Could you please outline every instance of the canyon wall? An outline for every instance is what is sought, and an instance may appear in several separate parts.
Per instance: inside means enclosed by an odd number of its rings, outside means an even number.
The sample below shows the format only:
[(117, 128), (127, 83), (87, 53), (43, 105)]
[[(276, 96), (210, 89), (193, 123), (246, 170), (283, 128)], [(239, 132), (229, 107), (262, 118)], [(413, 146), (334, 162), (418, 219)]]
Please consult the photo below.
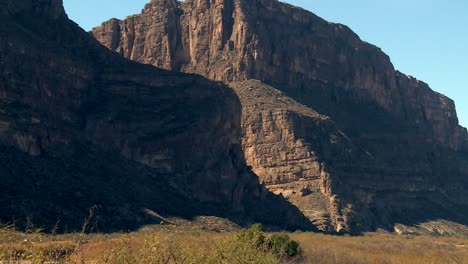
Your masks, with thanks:
[(112, 19), (93, 29), (91, 33), (105, 46), (130, 59), (172, 70), (198, 74), (230, 84), (238, 94), (243, 106), (243, 135), (242, 146), (248, 163), (269, 189), (286, 197), (324, 230), (373, 230), (380, 228), (392, 229), (396, 223), (414, 224), (438, 218), (467, 223), (468, 171), (468, 132), (458, 124), (454, 101), (431, 90), (427, 84), (395, 70), (388, 56), (377, 47), (363, 41), (346, 26), (328, 22), (305, 10), (274, 0), (189, 0), (182, 2), (171, 0), (152, 0), (140, 13), (121, 20)]
[[(173, 72), (127, 60), (103, 47), (92, 37), (67, 18), (60, 0), (6, 0), (0, 6), (0, 44), (0, 222), (39, 226), (47, 229), (57, 225), (61, 232), (79, 230), (87, 217), (92, 217), (93, 227), (100, 231), (134, 229), (144, 224), (159, 223), (158, 215), (191, 218), (198, 215), (219, 215), (240, 223), (261, 222), (285, 228), (314, 228), (302, 214), (281, 197), (270, 195), (246, 165), (241, 146), (241, 105), (233, 90), (219, 82), (214, 82), (196, 75)], [(274, 212), (273, 217), (265, 213), (263, 207)]]

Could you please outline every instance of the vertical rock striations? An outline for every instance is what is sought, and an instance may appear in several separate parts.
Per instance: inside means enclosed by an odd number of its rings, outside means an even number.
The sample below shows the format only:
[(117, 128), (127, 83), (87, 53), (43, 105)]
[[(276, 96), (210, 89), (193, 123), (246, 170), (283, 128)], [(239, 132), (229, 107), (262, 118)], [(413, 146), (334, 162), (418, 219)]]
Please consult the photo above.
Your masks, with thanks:
[[(59, 222), (62, 231), (71, 231), (80, 228), (89, 208), (93, 208), (93, 221), (100, 230), (131, 229), (143, 224), (157, 222), (154, 216), (159, 214), (191, 217), (201, 214), (213, 214), (231, 218), (239, 222), (258, 221), (288, 228), (312, 228), (300, 212), (279, 197), (269, 195), (258, 182), (258, 178), (247, 168), (241, 148), (241, 106), (234, 92), (221, 83), (211, 81), (199, 76), (167, 71), (127, 60), (102, 47), (95, 39), (68, 20), (59, 0), (9, 0), (1, 2), (0, 25), (0, 55), (0, 222), (15, 221), (19, 224), (28, 218), (36, 225), (48, 228)], [(276, 213), (271, 217), (260, 210), (264, 203)], [(118, 29), (114, 24), (108, 30)], [(164, 43), (171, 40), (161, 38)]]
[(300, 100), (331, 115), (339, 101), (351, 101), (356, 104), (374, 104), (382, 110), (415, 126), (425, 126), (436, 141), (455, 149), (459, 148), (466, 139), (466, 133), (459, 127), (453, 102), (445, 96), (432, 92), (426, 84), (396, 71), (387, 56), (378, 48), (363, 41), (346, 26), (327, 22), (307, 11), (273, 0), (232, 0), (188, 1), (180, 3), (174, 0), (153, 0), (143, 8), (142, 14), (129, 17), (122, 21), (113, 19), (94, 29), (92, 33), (101, 43), (131, 59), (164, 68), (201, 74), (211, 79), (227, 82), (257, 79), (271, 85), (277, 86), (298, 97), (304, 92), (310, 92), (322, 99), (327, 99), (323, 106), (309, 98)]
[[(357, 35), (344, 25), (330, 23), (305, 10), (274, 0), (189, 0), (182, 2), (171, 0), (154, 0), (145, 6), (141, 14), (132, 16), (122, 21), (112, 20), (92, 30), (92, 34), (104, 45), (128, 58), (168, 69), (201, 74), (211, 79), (231, 83), (243, 103), (243, 148), (248, 163), (270, 189), (286, 196), (324, 229), (371, 230), (379, 227), (392, 228), (395, 223), (413, 224), (436, 218), (443, 218), (468, 224), (468, 198), (468, 132), (459, 126), (453, 100), (433, 91), (424, 83), (395, 70), (388, 57), (378, 48), (359, 39)], [(309, 186), (326, 186), (307, 191)], [(255, 82), (242, 81), (256, 79), (268, 86)], [(281, 90), (281, 95), (269, 85)], [(262, 100), (272, 103), (262, 104)]]

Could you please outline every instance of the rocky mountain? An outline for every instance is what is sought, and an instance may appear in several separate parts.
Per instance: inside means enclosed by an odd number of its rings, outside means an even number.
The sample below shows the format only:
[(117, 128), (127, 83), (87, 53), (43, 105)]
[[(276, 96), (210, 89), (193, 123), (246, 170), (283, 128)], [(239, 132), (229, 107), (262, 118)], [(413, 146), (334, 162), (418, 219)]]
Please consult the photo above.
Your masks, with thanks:
[(241, 148), (241, 105), (235, 93), (222, 83), (210, 81), (200, 76), (167, 71), (127, 60), (103, 47), (92, 37), (67, 18), (60, 0), (5, 0), (0, 3), (0, 119), (0, 223), (4, 223), (51, 228), (55, 225), (62, 231), (80, 230), (83, 224), (101, 231), (136, 228), (143, 224), (159, 222), (163, 216), (177, 216), (189, 219), (198, 215), (215, 215), (228, 218), (239, 223), (262, 222), (286, 228), (314, 228), (302, 214), (281, 197), (270, 194), (246, 165)]
[(188, 0), (181, 2), (174, 0), (151, 0), (138, 15), (130, 16), (123, 20), (112, 19), (93, 29), (91, 33), (105, 46), (132, 60), (176, 71), (201, 74), (210, 79), (228, 83), (238, 95), (243, 106), (242, 127), (242, 147), (248, 164), (272, 192), (282, 194), (323, 230), (344, 231), (374, 230), (378, 228), (393, 229), (396, 224), (414, 225), (432, 220), (444, 219), (468, 225), (468, 134), (466, 129), (459, 126), (454, 102), (445, 96), (433, 91), (423, 82), (395, 70), (388, 56), (377, 47), (363, 41), (346, 26), (328, 22), (305, 10), (274, 0)]

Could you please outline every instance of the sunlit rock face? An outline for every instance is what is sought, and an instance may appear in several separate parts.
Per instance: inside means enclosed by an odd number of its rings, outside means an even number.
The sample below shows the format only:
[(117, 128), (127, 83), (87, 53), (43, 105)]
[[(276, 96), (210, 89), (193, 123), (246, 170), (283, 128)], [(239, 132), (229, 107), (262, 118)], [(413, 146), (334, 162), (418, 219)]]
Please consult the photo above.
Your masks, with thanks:
[(457, 221), (466, 224), (468, 217), (468, 137), (466, 129), (459, 126), (453, 101), (429, 88), (427, 84), (395, 70), (388, 57), (377, 47), (363, 41), (346, 26), (330, 23), (305, 10), (273, 0), (189, 0), (182, 2), (171, 0), (153, 0), (144, 7), (141, 14), (131, 16), (121, 21), (113, 19), (93, 29), (91, 33), (105, 46), (130, 59), (168, 69), (198, 74), (231, 84), (243, 104), (242, 124), (243, 132), (242, 145), (247, 162), (270, 190), (289, 199), (323, 230), (371, 230), (382, 227), (392, 230), (395, 223), (412, 224), (439, 218)]

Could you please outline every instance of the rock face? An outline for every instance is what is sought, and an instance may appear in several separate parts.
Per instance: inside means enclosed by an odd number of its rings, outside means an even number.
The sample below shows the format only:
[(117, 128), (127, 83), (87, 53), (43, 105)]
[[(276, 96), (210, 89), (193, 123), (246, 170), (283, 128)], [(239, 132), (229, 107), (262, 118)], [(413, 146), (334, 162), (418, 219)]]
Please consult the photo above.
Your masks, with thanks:
[(242, 102), (243, 112), (242, 126), (244, 130), (242, 143), (247, 163), (251, 165), (257, 174), (273, 193), (280, 194), (302, 209), (303, 213), (313, 221), (316, 226), (325, 231), (334, 231), (334, 227), (341, 229), (346, 226), (346, 216), (342, 212), (333, 185), (338, 173), (329, 174), (334, 170), (331, 166), (345, 166), (354, 160), (365, 157), (366, 153), (357, 147), (353, 143), (343, 132), (339, 130), (330, 118), (322, 115), (288, 97), (283, 93), (272, 87), (255, 80), (250, 80), (231, 84)]
[[(307, 11), (273, 0), (257, 0), (253, 1), (235, 0), (186, 1), (182, 3), (174, 0), (152, 0), (143, 10), (142, 14), (119, 21), (114, 19), (93, 30), (93, 35), (103, 44), (130, 59), (168, 69), (197, 73), (212, 79), (228, 82), (257, 79), (271, 85), (281, 87), (290, 94), (299, 97), (306, 91), (327, 99), (323, 106), (313, 100), (310, 104), (327, 114), (331, 114), (337, 103), (351, 101), (356, 104), (372, 104), (397, 117), (408, 121), (415, 126), (424, 126), (435, 140), (458, 150), (467, 141), (466, 130), (459, 128), (453, 101), (442, 95), (432, 92), (426, 84), (395, 71), (387, 55), (378, 48), (362, 41), (346, 26), (329, 23)], [(309, 105), (310, 98), (301, 99)], [(336, 101), (332, 106), (330, 100)]]
[[(388, 57), (378, 48), (362, 40), (346, 26), (330, 23), (305, 10), (273, 0), (189, 0), (182, 2), (171, 0), (152, 0), (139, 15), (130, 16), (124, 20), (111, 20), (92, 30), (92, 34), (104, 45), (130, 59), (168, 69), (204, 75), (211, 79), (231, 83), (243, 103), (243, 148), (248, 164), (273, 191), (280, 192), (325, 230), (371, 230), (382, 227), (393, 230), (394, 223), (410, 224), (441, 218), (468, 224), (468, 132), (459, 125), (453, 100), (433, 91), (424, 83), (395, 70)], [(245, 82), (253, 78), (265, 84)]]
[[(241, 106), (235, 93), (223, 84), (211, 81), (199, 76), (172, 72), (126, 60), (103, 47), (93, 38), (68, 19), (59, 0), (6, 0), (0, 4), (0, 42), (0, 222), (28, 222), (48, 228), (58, 223), (62, 231), (77, 230), (89, 213), (101, 231), (119, 228), (130, 229), (146, 223), (158, 222), (153, 216), (158, 214), (191, 217), (196, 215), (211, 214), (228, 217), (241, 223), (257, 221), (289, 228), (312, 228), (300, 212), (283, 199), (270, 194), (258, 183), (258, 179), (246, 166), (241, 147)], [(264, 213), (265, 209), (276, 212), (273, 217)]]

